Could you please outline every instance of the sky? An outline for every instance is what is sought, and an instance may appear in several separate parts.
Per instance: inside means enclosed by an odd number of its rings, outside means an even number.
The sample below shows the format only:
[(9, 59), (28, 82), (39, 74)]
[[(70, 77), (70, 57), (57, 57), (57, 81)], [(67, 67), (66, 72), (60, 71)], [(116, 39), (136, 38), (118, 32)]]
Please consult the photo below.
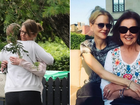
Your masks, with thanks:
[(99, 6), (105, 9), (106, 7), (105, 1), (107, 0), (70, 0), (70, 24), (77, 24), (77, 22), (85, 23), (85, 25), (89, 25), (88, 19), (89, 19), (90, 14), (95, 7), (98, 6)]

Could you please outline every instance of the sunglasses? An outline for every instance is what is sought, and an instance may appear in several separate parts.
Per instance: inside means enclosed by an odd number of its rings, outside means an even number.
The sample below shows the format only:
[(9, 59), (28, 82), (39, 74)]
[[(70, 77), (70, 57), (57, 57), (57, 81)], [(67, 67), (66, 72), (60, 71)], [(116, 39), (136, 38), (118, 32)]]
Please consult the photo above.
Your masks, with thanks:
[(134, 34), (139, 32), (140, 28), (140, 27), (136, 26), (131, 26), (133, 27), (128, 28), (124, 26), (120, 26), (118, 30), (119, 30), (120, 34), (121, 32), (122, 34), (127, 33), (128, 30), (132, 33)]
[(100, 29), (102, 29), (105, 25), (107, 29), (109, 29), (113, 26), (110, 24), (99, 23), (97, 24)]

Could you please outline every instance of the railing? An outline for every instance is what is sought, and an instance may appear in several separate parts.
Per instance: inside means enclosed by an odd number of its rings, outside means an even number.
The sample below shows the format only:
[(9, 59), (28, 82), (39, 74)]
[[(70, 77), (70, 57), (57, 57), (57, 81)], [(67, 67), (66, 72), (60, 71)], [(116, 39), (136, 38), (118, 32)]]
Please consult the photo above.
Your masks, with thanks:
[(43, 91), (43, 105), (70, 105), (69, 102), (69, 82), (70, 84), (69, 79), (69, 72), (68, 74), (68, 78), (64, 78), (62, 79), (56, 78), (56, 80), (54, 80), (50, 77), (48, 81), (46, 82), (44, 79), (43, 83), (44, 85), (43, 86), (45, 87)]

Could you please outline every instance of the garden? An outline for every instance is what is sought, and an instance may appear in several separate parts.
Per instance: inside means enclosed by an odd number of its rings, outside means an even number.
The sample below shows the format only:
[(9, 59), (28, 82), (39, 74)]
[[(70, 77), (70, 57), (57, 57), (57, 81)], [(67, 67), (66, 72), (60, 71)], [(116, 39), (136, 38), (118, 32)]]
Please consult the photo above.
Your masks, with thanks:
[(1, 0), (0, 3), (0, 9), (1, 7), (0, 16), (0, 50), (7, 44), (6, 37), (6, 28), (9, 24), (13, 23), (17, 23), (21, 25), (24, 21), (28, 19), (32, 19), (39, 23), (43, 26), (44, 30), (43, 32), (39, 33), (36, 39), (36, 41), (40, 46), (44, 48), (45, 51), (51, 54), (54, 58), (54, 64), (51, 66), (47, 66), (46, 70), (54, 70), (65, 71), (69, 71), (70, 67), (69, 68), (70, 62), (70, 51), (69, 46), (70, 48), (69, 41), (69, 0), (38, 0), (20, 0), (22, 1), (16, 0)]
[[(22, 25), (22, 23), (28, 19), (30, 19), (34, 20), (42, 25), (44, 29), (44, 31), (39, 33), (35, 41), (41, 46), (44, 50), (52, 55), (54, 59), (54, 64), (50, 66), (47, 66), (46, 71), (47, 69), (47, 73), (52, 71), (69, 72), (70, 68), (70, 54), (69, 33), (69, 28), (70, 4), (70, 0), (0, 0), (0, 10), (1, 8), (0, 15), (0, 52), (7, 43), (6, 29), (8, 25), (12, 23), (16, 23), (20, 25)], [(48, 103), (52, 102), (65, 103), (69, 104), (69, 77), (67, 78), (56, 78), (56, 84), (54, 83), (55, 79), (53, 81), (51, 77), (47, 80), (44, 80), (45, 78), (42, 79), (45, 81), (44, 82), (42, 81), (44, 87), (43, 92), (43, 105), (53, 105)], [(0, 105), (4, 105), (3, 98), (5, 97), (1, 98), (2, 100), (1, 102), (0, 100)], [(57, 97), (53, 96), (57, 93)], [(61, 87), (63, 88), (61, 90), (60, 86)], [(53, 86), (51, 85), (54, 84)]]

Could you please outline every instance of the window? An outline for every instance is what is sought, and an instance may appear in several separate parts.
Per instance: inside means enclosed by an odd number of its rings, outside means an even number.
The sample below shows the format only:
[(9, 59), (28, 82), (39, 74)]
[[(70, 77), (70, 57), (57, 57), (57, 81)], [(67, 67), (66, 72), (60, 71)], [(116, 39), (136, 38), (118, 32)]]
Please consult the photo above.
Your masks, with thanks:
[(125, 10), (124, 3), (125, 0), (113, 0), (113, 12), (123, 12)]

